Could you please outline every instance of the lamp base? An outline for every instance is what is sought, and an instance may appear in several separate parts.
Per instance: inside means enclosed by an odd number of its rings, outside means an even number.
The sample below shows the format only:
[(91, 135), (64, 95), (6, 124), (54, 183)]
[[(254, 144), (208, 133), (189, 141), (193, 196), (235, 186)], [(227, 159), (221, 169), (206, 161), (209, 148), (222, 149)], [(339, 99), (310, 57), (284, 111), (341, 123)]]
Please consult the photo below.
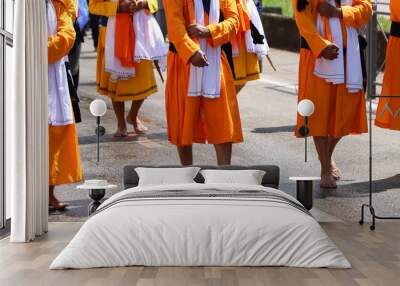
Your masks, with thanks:
[(105, 195), (105, 189), (90, 189), (89, 192), (89, 196), (93, 201), (89, 204), (88, 208), (88, 212), (89, 216), (96, 211), (101, 204), (100, 200), (101, 201)]
[(99, 126), (95, 128), (95, 135), (104, 136), (106, 132), (106, 130), (103, 126)]
[(319, 178), (321, 177), (290, 177), (289, 179), (292, 181), (296, 181), (296, 198), (307, 210), (311, 210), (313, 207), (313, 182), (321, 179)]
[(302, 203), (302, 204), (307, 210), (311, 210), (313, 207), (313, 181), (305, 180), (299, 180), (297, 181), (296, 182), (296, 197), (298, 201)]

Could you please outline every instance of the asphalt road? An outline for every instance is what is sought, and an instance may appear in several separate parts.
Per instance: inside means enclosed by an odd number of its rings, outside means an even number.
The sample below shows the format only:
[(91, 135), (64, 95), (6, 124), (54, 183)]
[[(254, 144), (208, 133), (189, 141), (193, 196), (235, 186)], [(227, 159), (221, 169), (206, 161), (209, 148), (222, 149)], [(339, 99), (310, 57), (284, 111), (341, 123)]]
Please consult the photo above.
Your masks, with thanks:
[[(248, 84), (238, 96), (245, 139), (244, 143), (235, 145), (233, 151), (233, 164), (275, 164), (281, 167), (281, 189), (294, 196), (295, 184), (287, 179), (291, 176), (319, 176), (319, 165), (313, 144), (309, 145), (309, 163), (304, 163), (304, 139), (295, 139), (293, 132), (296, 115), (296, 99), (298, 54), (273, 49), (270, 54), (279, 72), (273, 72), (266, 62), (264, 65), (262, 79)], [(145, 101), (141, 113), (150, 131), (144, 136), (131, 136), (123, 140), (118, 140), (112, 137), (116, 124), (111, 108), (101, 122), (106, 127), (107, 133), (101, 140), (101, 164), (95, 164), (96, 150), (96, 142), (94, 134), (95, 121), (88, 111), (88, 106), (91, 100), (98, 97), (95, 87), (95, 70), (96, 54), (91, 51), (91, 41), (87, 40), (81, 57), (81, 81), (79, 91), (84, 122), (78, 125), (82, 160), (86, 179), (95, 178), (105, 178), (121, 187), (123, 165), (129, 164), (179, 164), (175, 148), (167, 142), (164, 100), (164, 85), (159, 81), (159, 92)], [(341, 141), (337, 149), (335, 160), (342, 170), (344, 177), (337, 190), (319, 190), (317, 183), (315, 187), (315, 208), (342, 220), (355, 221), (359, 219), (360, 205), (368, 200), (368, 152), (369, 148), (368, 134), (359, 136), (348, 136)], [(400, 214), (400, 133), (373, 127), (373, 174), (375, 191), (374, 202), (380, 215)], [(88, 198), (86, 191), (76, 191), (72, 185), (58, 188), (57, 193), (60, 198), (71, 202), (71, 208), (65, 213), (53, 213), (49, 220), (84, 220)], [(215, 164), (213, 146), (196, 145), (194, 149), (195, 153), (195, 164)], [(106, 99), (110, 109), (110, 102)]]

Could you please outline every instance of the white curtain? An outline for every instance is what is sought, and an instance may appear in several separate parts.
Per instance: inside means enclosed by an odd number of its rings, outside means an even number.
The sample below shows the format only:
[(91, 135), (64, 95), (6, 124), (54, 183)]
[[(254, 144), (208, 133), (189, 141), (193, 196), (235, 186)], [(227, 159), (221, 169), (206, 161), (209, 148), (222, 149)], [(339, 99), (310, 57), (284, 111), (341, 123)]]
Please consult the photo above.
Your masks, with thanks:
[(14, 64), (12, 88), (12, 94), (6, 98), (6, 186), (11, 192), (11, 234), (10, 241), (15, 242), (27, 242), (32, 240), (46, 232), (48, 228), (48, 140), (47, 109), (47, 46), (46, 5), (45, 0), (17, 0), (15, 4), (14, 31), (14, 46), (13, 50)]

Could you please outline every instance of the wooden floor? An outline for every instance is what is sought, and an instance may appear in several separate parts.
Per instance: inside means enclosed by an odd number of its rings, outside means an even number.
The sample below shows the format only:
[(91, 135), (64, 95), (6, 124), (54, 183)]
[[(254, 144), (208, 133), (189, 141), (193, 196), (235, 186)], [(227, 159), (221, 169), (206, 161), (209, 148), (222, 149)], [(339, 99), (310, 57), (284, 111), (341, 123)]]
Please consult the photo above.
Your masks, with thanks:
[(375, 232), (369, 231), (368, 226), (360, 226), (356, 224), (335, 222), (336, 223), (322, 223), (324, 228), (354, 266), (349, 270), (321, 269), (305, 269), (278, 267), (162, 267), (132, 267), (103, 269), (51, 271), (47, 268), (55, 256), (59, 253), (80, 227), (81, 223), (51, 223), (49, 234), (42, 238), (30, 244), (10, 244), (7, 239), (0, 240), (0, 286), (15, 286), (19, 285), (38, 286), (50, 285), (59, 286), (65, 285), (72, 286), (100, 285), (173, 286), (187, 285), (194, 286), (217, 285), (236, 286), (287, 285), (291, 286), (310, 285), (380, 285), (385, 286), (400, 285), (400, 222), (380, 222)]

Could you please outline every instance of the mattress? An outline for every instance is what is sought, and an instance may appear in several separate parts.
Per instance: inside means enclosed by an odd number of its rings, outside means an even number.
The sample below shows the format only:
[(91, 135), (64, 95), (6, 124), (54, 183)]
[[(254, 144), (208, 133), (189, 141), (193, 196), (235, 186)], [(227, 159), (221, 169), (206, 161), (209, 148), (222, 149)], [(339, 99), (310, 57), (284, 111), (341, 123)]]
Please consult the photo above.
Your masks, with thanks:
[(192, 184), (135, 187), (116, 194), (104, 202), (99, 208), (84, 224), (72, 240), (51, 264), (50, 269), (113, 267), (141, 265), (146, 266), (273, 266), (351, 268), (350, 264), (343, 254), (330, 239), (318, 223), (306, 209), (292, 197), (278, 190), (261, 186), (230, 184)]

